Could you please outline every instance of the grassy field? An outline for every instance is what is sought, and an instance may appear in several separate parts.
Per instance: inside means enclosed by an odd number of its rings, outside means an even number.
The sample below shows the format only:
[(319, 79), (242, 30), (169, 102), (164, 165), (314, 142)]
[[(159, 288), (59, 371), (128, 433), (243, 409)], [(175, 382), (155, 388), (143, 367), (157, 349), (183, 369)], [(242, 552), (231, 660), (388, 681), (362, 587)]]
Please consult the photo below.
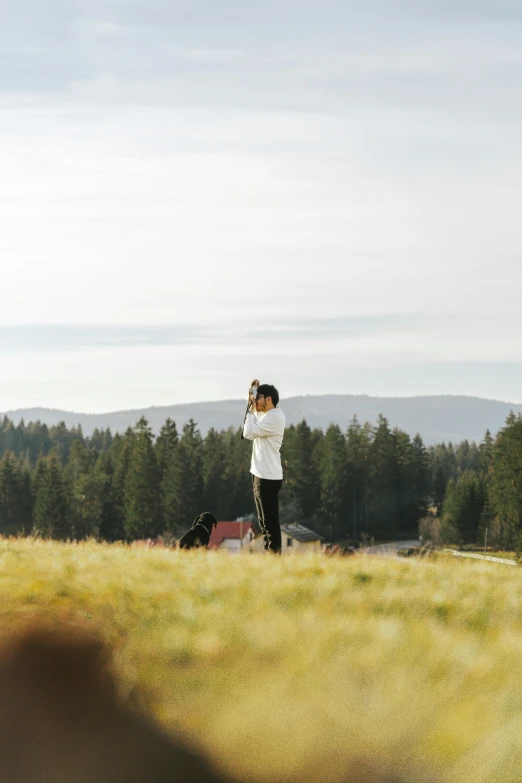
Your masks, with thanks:
[(519, 569), (475, 561), (392, 560), (357, 557), (338, 559), (315, 555), (278, 558), (132, 548), (91, 543), (72, 545), (23, 540), (0, 542), (0, 620), (4, 636), (35, 615), (62, 620), (66, 616), (95, 627), (114, 649), (114, 665), (124, 694), (146, 705), (167, 730), (182, 732), (218, 764), (249, 780), (338, 781), (356, 757), (365, 757), (398, 767), (408, 780), (441, 780), (453, 783), (519, 783), (522, 758), (522, 574)]

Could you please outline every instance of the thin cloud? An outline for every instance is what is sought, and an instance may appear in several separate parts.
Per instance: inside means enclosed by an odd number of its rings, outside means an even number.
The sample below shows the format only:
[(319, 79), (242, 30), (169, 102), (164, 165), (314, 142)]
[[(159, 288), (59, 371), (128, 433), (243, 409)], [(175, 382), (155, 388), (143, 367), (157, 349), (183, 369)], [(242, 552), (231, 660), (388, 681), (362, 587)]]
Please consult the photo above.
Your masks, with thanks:
[[(243, 347), (259, 337), (259, 327), (255, 324), (248, 324), (239, 330), (236, 322), (216, 322), (199, 325), (194, 324), (160, 325), (68, 324), (54, 325), (45, 324), (0, 326), (0, 354), (24, 352), (36, 353), (43, 352), (83, 351), (88, 349), (206, 345), (224, 343)], [(316, 318), (273, 321), (263, 325), (263, 339), (301, 344), (307, 344), (311, 339), (335, 341), (353, 338), (364, 338), (430, 330), (445, 322), (441, 316), (391, 314), (370, 316), (338, 318)]]
[[(207, 0), (192, 3), (134, 2), (130, 3), (56, 4), (45, 15), (35, 0), (22, 7), (10, 6), (0, 36), (0, 47), (9, 56), (11, 67), (0, 74), (0, 91), (60, 93), (69, 98), (146, 104), (153, 102), (198, 106), (342, 113), (382, 106), (433, 106), (445, 111), (450, 105), (461, 114), (471, 102), (495, 99), (499, 110), (498, 88), (503, 88), (506, 108), (519, 94), (520, 66), (519, 45), (521, 13), (514, 3), (467, 3), (399, 2), (392, 7), (382, 1), (365, 10), (357, 2), (306, 2), (265, 3), (262, 14), (248, 3), (229, 2), (222, 8)], [(480, 73), (480, 97), (469, 83)]]

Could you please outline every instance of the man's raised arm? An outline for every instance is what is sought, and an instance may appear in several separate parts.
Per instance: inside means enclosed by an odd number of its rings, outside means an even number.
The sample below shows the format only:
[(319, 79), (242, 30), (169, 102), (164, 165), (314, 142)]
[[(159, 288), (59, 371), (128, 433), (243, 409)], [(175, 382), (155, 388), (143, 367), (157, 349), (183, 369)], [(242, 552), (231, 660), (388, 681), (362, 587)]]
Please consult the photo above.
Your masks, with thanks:
[(249, 411), (246, 417), (243, 433), (245, 439), (252, 440), (259, 438), (271, 436), (284, 433), (284, 427), (277, 416), (265, 416), (259, 421), (253, 412)]

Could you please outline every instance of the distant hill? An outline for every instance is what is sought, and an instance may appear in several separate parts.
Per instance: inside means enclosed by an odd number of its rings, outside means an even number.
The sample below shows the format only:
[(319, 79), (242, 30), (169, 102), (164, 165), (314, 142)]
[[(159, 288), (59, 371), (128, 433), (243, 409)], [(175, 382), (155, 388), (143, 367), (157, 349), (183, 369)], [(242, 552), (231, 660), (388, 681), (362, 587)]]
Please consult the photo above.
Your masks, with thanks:
[[(522, 405), (467, 396), (422, 396), (409, 398), (397, 397), (373, 397), (365, 395), (323, 395), (291, 397), (280, 402), (289, 424), (297, 424), (305, 417), (310, 426), (326, 429), (331, 422), (337, 423), (345, 431), (355, 413), (361, 422), (375, 422), (380, 413), (387, 417), (392, 427), (397, 426), (413, 436), (419, 431), (426, 444), (451, 441), (458, 442), (464, 439), (481, 441), (487, 428), (494, 434), (501, 428), (511, 410), (522, 413)], [(23, 418), (26, 422), (39, 420), (49, 425), (64, 421), (68, 427), (81, 425), (84, 433), (89, 436), (95, 428), (110, 428), (112, 432), (122, 432), (131, 427), (144, 415), (156, 434), (168, 416), (175, 420), (179, 431), (190, 418), (196, 420), (203, 435), (212, 427), (218, 430), (240, 426), (243, 420), (245, 401), (232, 400), (225, 401), (195, 403), (121, 411), (101, 414), (85, 414), (44, 408), (22, 409), (7, 411), (6, 415), (17, 424)]]

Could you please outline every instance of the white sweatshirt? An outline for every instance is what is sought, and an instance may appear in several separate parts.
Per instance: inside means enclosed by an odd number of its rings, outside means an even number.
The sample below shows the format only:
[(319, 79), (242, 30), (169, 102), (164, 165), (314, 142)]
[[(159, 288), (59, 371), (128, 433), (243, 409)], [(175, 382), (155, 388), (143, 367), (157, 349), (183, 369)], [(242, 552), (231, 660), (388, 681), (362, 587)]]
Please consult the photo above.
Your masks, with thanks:
[(250, 472), (255, 476), (265, 479), (276, 480), (281, 480), (283, 476), (280, 454), (280, 449), (282, 444), (286, 420), (284, 414), (280, 408), (273, 408), (267, 412), (247, 413), (243, 433), (245, 439), (253, 440), (253, 446)]

